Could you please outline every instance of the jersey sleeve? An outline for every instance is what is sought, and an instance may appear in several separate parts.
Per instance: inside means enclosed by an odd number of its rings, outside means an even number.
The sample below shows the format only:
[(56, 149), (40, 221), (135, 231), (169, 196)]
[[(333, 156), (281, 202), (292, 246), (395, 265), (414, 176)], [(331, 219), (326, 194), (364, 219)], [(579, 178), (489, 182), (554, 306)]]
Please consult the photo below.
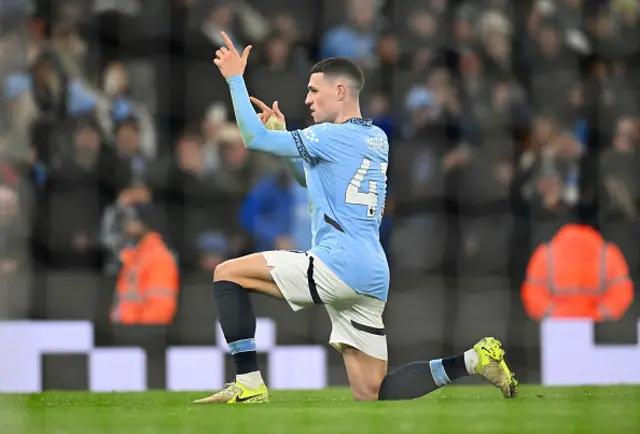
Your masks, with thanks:
[(336, 161), (340, 154), (340, 147), (336, 132), (335, 126), (327, 123), (314, 125), (302, 130), (296, 130), (291, 132), (301, 158), (309, 164), (319, 161)]
[(254, 109), (252, 108), (245, 82), (241, 74), (227, 79), (231, 94), (237, 124), (244, 143), (247, 148), (253, 150), (258, 150), (282, 157), (298, 157), (298, 150), (291, 134), (285, 131), (273, 131), (269, 130), (260, 122)]
[(303, 162), (301, 158), (284, 158), (285, 163), (288, 169), (292, 175), (299, 185), (306, 188), (307, 187), (306, 183), (306, 179)]

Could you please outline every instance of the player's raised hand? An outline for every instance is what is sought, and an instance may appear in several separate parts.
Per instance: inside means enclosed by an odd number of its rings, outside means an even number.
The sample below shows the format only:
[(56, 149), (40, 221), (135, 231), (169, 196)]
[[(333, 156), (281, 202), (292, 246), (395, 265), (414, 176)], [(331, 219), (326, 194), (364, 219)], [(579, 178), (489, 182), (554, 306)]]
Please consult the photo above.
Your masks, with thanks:
[(250, 97), (250, 100), (263, 112), (258, 114), (258, 116), (262, 123), (266, 125), (270, 118), (274, 116), (277, 121), (283, 125), (286, 125), (286, 119), (284, 115), (280, 110), (277, 101), (275, 101), (272, 109), (268, 106), (262, 101), (254, 97)]
[(226, 78), (243, 74), (247, 64), (247, 60), (252, 47), (251, 45), (247, 46), (240, 56), (233, 43), (224, 30), (221, 34), (226, 43), (226, 47), (222, 47), (216, 51), (216, 56), (214, 62), (218, 67), (222, 75)]
[(251, 102), (258, 106), (261, 111), (262, 109), (262, 112), (257, 114), (260, 120), (264, 125), (273, 114), (273, 110), (266, 105), (265, 103), (258, 99), (254, 97), (250, 96), (250, 98)]
[(286, 120), (284, 115), (280, 110), (278, 101), (275, 101), (273, 104), (272, 111), (273, 109), (273, 113), (281, 122), (286, 123)]

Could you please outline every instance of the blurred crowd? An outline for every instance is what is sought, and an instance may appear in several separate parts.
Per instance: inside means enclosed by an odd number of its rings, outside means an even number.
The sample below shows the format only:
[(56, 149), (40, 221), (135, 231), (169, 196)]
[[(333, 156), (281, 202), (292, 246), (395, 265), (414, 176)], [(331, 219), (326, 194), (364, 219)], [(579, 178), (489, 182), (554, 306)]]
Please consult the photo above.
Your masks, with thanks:
[(304, 104), (309, 66), (328, 56), (346, 56), (358, 60), (365, 71), (364, 114), (387, 132), (391, 141), (390, 197), (381, 237), (396, 272), (519, 273), (535, 247), (569, 221), (588, 222), (619, 245), (633, 271), (638, 268), (640, 185), (639, 121), (640, 85), (640, 3), (636, 0), (156, 0), (3, 0), (0, 4), (0, 212), (2, 252), (0, 270), (5, 279), (40, 269), (91, 270), (114, 276), (119, 272), (118, 254), (130, 242), (120, 223), (127, 208), (138, 203), (152, 203), (157, 227), (184, 272), (210, 271), (225, 258), (265, 249), (307, 249), (311, 243), (305, 191), (295, 185), (279, 160), (246, 150), (234, 122), (226, 84), (210, 61), (221, 42), (219, 30), (226, 30), (238, 46), (255, 45), (246, 77), (251, 94), (269, 103), (278, 100), (291, 129), (307, 126), (311, 120)]

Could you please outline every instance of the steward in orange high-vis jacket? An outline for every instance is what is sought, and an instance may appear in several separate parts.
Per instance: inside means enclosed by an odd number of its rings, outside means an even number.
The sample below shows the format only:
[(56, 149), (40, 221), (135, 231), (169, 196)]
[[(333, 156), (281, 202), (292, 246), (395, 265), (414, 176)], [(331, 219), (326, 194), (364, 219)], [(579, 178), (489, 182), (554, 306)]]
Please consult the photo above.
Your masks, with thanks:
[(521, 294), (526, 312), (532, 319), (539, 320), (547, 317), (556, 318), (587, 318), (595, 321), (616, 320), (620, 319), (628, 309), (633, 299), (633, 284), (629, 277), (627, 262), (617, 246), (604, 240), (600, 233), (588, 226), (573, 224), (563, 226), (550, 242), (539, 246), (531, 257)]
[(126, 235), (137, 241), (134, 247), (123, 249), (120, 254), (122, 267), (116, 286), (116, 294), (111, 313), (111, 322), (129, 325), (165, 325), (171, 323), (176, 311), (179, 286), (179, 273), (177, 268), (176, 261), (158, 233), (152, 230), (153, 208), (148, 204), (137, 204), (130, 208), (129, 213), (124, 220), (124, 228)]

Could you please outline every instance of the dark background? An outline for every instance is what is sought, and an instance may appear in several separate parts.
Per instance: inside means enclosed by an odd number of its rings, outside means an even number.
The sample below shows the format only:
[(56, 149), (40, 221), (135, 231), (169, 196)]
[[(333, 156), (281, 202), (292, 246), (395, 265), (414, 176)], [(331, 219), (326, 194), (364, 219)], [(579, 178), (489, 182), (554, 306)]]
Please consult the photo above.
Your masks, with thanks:
[[(146, 345), (150, 358), (149, 386), (163, 387), (163, 349), (168, 345), (213, 345), (216, 313), (211, 294), (211, 275), (199, 267), (194, 239), (204, 230), (223, 234), (230, 246), (226, 258), (255, 251), (258, 241), (239, 223), (238, 209), (254, 183), (282, 169), (280, 163), (261, 155), (244, 155), (237, 136), (223, 137), (222, 128), (207, 130), (212, 105), (224, 111), (222, 123), (233, 121), (227, 87), (211, 61), (220, 42), (210, 38), (223, 26), (241, 46), (251, 43), (255, 47), (246, 77), (252, 94), (269, 102), (278, 98), (291, 130), (310, 123), (303, 103), (309, 66), (326, 55), (350, 55), (361, 63), (367, 78), (362, 110), (388, 133), (391, 145), (390, 190), (382, 237), (392, 268), (392, 282), (386, 315), (391, 365), (458, 352), (489, 334), (502, 339), (515, 372), (525, 382), (539, 382), (539, 325), (526, 318), (520, 300), (520, 286), (530, 253), (568, 221), (591, 224), (622, 248), (636, 282), (639, 275), (640, 193), (638, 138), (640, 15), (637, 6), (624, 1), (389, 0), (385, 1), (291, 0), (262, 1), (138, 0), (112, 2), (116, 7), (103, 8), (106, 2), (85, 0), (35, 1), (1, 1), (0, 77), (3, 81), (0, 132), (0, 259), (1, 316), (8, 319), (87, 319), (95, 321), (97, 346)], [(149, 187), (166, 240), (179, 258), (182, 284), (178, 312), (171, 326), (125, 329), (107, 324), (116, 272), (101, 234), (105, 211), (125, 188), (135, 184)], [(256, 296), (256, 313), (277, 319), (278, 344), (326, 344), (330, 325), (322, 308), (293, 314), (285, 304)], [(45, 356), (45, 387), (62, 388), (60, 371), (74, 373), (67, 384), (82, 385), (86, 361), (80, 356)], [(638, 301), (619, 322), (595, 326), (598, 344), (637, 343)], [(104, 72), (115, 62), (123, 62), (127, 84), (116, 99), (105, 88)], [(132, 152), (118, 134), (120, 122), (133, 117), (138, 123), (141, 141)], [(330, 385), (346, 382), (338, 353), (330, 352)], [(186, 132), (201, 137), (195, 149), (178, 145)], [(49, 64), (53, 72), (40, 81), (38, 65)], [(189, 168), (192, 157), (207, 162), (206, 170)], [(97, 148), (82, 133), (88, 129), (99, 135)], [(25, 87), (16, 77), (35, 83)], [(82, 82), (84, 93), (72, 86)]]

